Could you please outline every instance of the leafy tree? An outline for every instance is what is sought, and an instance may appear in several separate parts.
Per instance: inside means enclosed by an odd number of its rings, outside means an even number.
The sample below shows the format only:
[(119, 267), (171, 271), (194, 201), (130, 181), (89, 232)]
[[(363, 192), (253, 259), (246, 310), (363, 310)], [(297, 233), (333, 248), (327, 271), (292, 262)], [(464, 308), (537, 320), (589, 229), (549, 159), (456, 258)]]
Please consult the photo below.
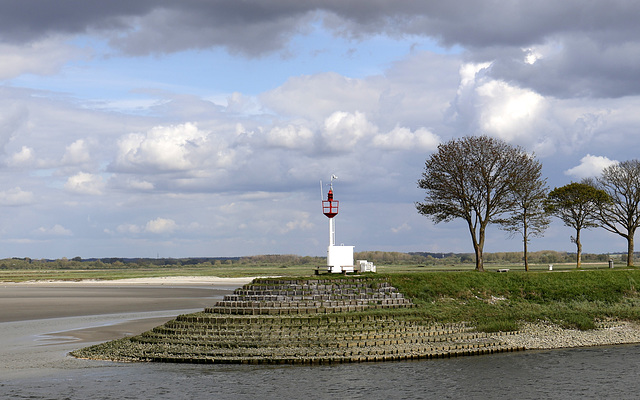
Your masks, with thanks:
[(483, 249), (485, 241), (485, 230), (489, 223), (496, 222), (501, 215), (512, 210), (514, 206), (513, 190), (531, 182), (527, 175), (535, 160), (520, 147), (510, 145), (501, 140), (485, 136), (469, 136), (454, 140), (439, 145), (438, 150), (427, 159), (422, 177), (418, 182), (418, 187), (426, 191), (425, 202), (415, 204), (419, 213), (429, 217), (436, 223), (460, 218), (466, 221), (472, 240), (476, 258), (476, 270), (484, 271)]
[(596, 181), (596, 187), (605, 191), (608, 195), (611, 201), (600, 207), (599, 219), (604, 229), (624, 237), (627, 241), (627, 266), (633, 266), (634, 246), (634, 239), (635, 233), (640, 224), (640, 161), (636, 160), (624, 161), (610, 166), (604, 169), (601, 175)]
[(523, 166), (529, 170), (525, 172), (526, 181), (519, 182), (517, 186), (512, 187), (514, 203), (514, 207), (506, 219), (499, 221), (502, 229), (514, 236), (519, 234), (523, 239), (524, 264), (526, 272), (529, 270), (528, 255), (528, 244), (531, 237), (541, 237), (551, 221), (549, 215), (544, 208), (544, 202), (547, 196), (548, 190), (546, 183), (546, 179), (542, 179), (542, 165), (534, 159)]
[(599, 211), (602, 204), (606, 204), (609, 200), (607, 193), (602, 190), (595, 188), (592, 184), (584, 181), (580, 183), (573, 182), (567, 185), (555, 189), (550, 192), (545, 203), (545, 207), (547, 211), (561, 219), (565, 225), (574, 228), (576, 232), (575, 236), (571, 236), (571, 241), (576, 244), (577, 248), (576, 264), (577, 268), (581, 268), (581, 257), (582, 253), (581, 234), (582, 229), (586, 229), (599, 226), (598, 221)]

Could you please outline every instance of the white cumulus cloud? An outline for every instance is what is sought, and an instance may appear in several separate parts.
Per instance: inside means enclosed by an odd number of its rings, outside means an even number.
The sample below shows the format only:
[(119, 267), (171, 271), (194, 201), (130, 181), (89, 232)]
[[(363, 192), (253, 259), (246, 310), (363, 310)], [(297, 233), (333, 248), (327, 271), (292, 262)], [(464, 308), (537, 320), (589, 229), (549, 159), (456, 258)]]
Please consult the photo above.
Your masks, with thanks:
[(132, 178), (127, 180), (127, 187), (133, 189), (146, 191), (154, 189), (154, 184), (145, 180), (140, 180)]
[(368, 121), (364, 113), (360, 112), (350, 113), (351, 112), (336, 111), (325, 120), (322, 135), (326, 147), (332, 150), (339, 151), (347, 151), (353, 149), (359, 141), (365, 137), (376, 133), (377, 127)]
[(83, 139), (79, 139), (74, 142), (67, 147), (64, 155), (62, 159), (62, 163), (66, 165), (73, 164), (79, 164), (87, 162), (91, 160), (91, 157), (86, 143)]
[(412, 229), (410, 225), (406, 222), (401, 225), (397, 227), (391, 228), (391, 232), (395, 234), (400, 233), (405, 231), (409, 231)]
[(490, 75), (492, 65), (487, 63), (481, 64), (463, 64), (460, 68), (460, 81), (455, 100), (451, 104), (449, 111), (452, 121), (458, 124), (460, 130), (472, 134), (485, 134), (499, 138), (511, 143), (519, 144), (545, 154), (553, 153), (558, 145), (558, 139), (550, 140), (550, 136), (560, 135), (562, 130), (557, 124), (550, 101), (534, 91), (527, 88), (520, 87), (502, 80), (493, 79)]
[(161, 218), (157, 218), (146, 223), (145, 230), (146, 232), (158, 234), (166, 233), (170, 233), (176, 230), (177, 226), (176, 222), (171, 219)]
[(588, 154), (582, 158), (579, 165), (565, 171), (565, 175), (573, 176), (579, 178), (595, 177), (601, 174), (603, 169), (619, 162), (603, 156), (595, 156)]
[(22, 146), (21, 150), (15, 153), (9, 158), (8, 163), (9, 166), (20, 166), (27, 165), (31, 164), (34, 159), (34, 154), (33, 149), (27, 146)]
[(43, 235), (50, 236), (71, 236), (73, 235), (72, 231), (62, 226), (62, 225), (57, 224), (52, 227), (48, 228), (44, 227), (41, 227), (36, 230), (36, 233)]
[(333, 72), (292, 77), (281, 86), (260, 96), (262, 104), (281, 115), (307, 118), (311, 120), (322, 120), (339, 109), (353, 112), (357, 110), (368, 111), (375, 109), (380, 95), (380, 88), (369, 84), (365, 80), (348, 78)]
[(149, 221), (143, 225), (139, 225), (128, 223), (121, 224), (117, 226), (116, 231), (121, 234), (139, 234), (145, 232), (147, 233), (158, 234), (170, 233), (176, 230), (178, 227), (177, 223), (172, 219), (160, 217)]
[(102, 194), (105, 187), (105, 182), (101, 176), (85, 172), (81, 172), (73, 176), (69, 177), (64, 186), (66, 190), (79, 194), (98, 195)]
[(132, 224), (120, 224), (116, 229), (118, 233), (131, 233), (136, 234), (141, 232), (142, 230), (138, 225)]
[(73, 47), (60, 38), (51, 38), (34, 42), (25, 45), (18, 45), (0, 44), (0, 79), (9, 79), (27, 73), (43, 75), (49, 75), (56, 72), (72, 58), (84, 57), (83, 52)]
[(436, 149), (440, 142), (440, 138), (425, 128), (420, 128), (413, 132), (409, 128), (397, 127), (390, 132), (385, 134), (377, 134), (373, 139), (373, 145), (378, 148), (385, 150), (406, 150), (429, 151)]
[(310, 214), (306, 212), (299, 212), (295, 214), (295, 218), (289, 221), (285, 224), (285, 228), (280, 232), (284, 233), (295, 230), (308, 230), (314, 227), (313, 223), (309, 221)]
[(313, 143), (314, 134), (307, 126), (298, 126), (291, 124), (289, 124), (281, 127), (279, 126), (275, 127), (270, 130), (267, 135), (267, 143), (273, 146), (291, 149), (297, 149), (310, 147)]
[(15, 206), (31, 204), (34, 202), (34, 196), (32, 192), (22, 190), (20, 187), (15, 187), (15, 188), (0, 192), (0, 205), (7, 206)]
[(533, 91), (512, 86), (505, 82), (493, 80), (478, 87), (476, 91), (483, 104), (483, 109), (479, 117), (479, 124), (483, 132), (493, 134), (505, 140), (509, 141), (519, 136), (528, 134), (535, 121), (544, 110), (545, 106), (544, 98)]
[(171, 126), (159, 126), (151, 129), (144, 134), (132, 133), (121, 138), (118, 143), (118, 152), (115, 164), (118, 169), (129, 170), (148, 169), (162, 171), (184, 171), (194, 167), (207, 155), (207, 149), (203, 147), (207, 141), (207, 133), (201, 131), (192, 123)]

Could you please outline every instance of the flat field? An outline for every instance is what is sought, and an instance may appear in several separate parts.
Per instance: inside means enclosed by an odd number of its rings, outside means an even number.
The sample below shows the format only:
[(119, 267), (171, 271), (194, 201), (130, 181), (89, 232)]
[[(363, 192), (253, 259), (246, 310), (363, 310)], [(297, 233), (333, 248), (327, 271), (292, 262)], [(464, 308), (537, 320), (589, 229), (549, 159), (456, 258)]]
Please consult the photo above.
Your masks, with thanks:
[[(132, 266), (100, 268), (30, 268), (0, 269), (0, 282), (48, 281), (59, 280), (69, 281), (90, 280), (113, 280), (143, 278), (192, 276), (197, 277), (216, 277), (227, 278), (250, 277), (285, 276), (297, 277), (314, 275), (316, 266), (308, 265), (283, 265), (273, 264), (235, 265), (156, 266), (144, 267)], [(474, 271), (475, 264), (453, 264), (449, 265), (377, 265), (377, 273), (392, 273)], [(508, 269), (513, 272), (524, 271), (524, 265), (504, 264), (485, 264), (485, 271), (494, 272), (500, 269)], [(583, 263), (581, 270), (608, 269), (608, 263)], [(553, 272), (576, 270), (574, 263), (553, 264)], [(549, 271), (549, 264), (530, 264), (530, 272), (536, 272)], [(616, 264), (615, 268), (622, 268), (623, 264)], [(326, 271), (320, 266), (322, 272)]]

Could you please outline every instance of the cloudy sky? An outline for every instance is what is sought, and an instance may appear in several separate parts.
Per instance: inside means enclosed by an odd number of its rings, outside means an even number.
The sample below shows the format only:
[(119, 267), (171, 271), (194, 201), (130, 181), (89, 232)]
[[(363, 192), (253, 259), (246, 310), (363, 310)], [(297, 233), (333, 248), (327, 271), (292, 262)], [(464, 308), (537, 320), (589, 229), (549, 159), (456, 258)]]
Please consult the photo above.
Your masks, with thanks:
[[(334, 189), (341, 208), (336, 221), (337, 241), (364, 250), (473, 252), (469, 235), (461, 222), (435, 225), (415, 211), (414, 203), (425, 196), (416, 186), (426, 159), (441, 142), (467, 135), (488, 134), (536, 153), (551, 188), (598, 174), (604, 166), (640, 155), (640, 3), (625, 1), (477, 1), (418, 2), (411, 0), (379, 1), (218, 0), (0, 1), (0, 208), (0, 257), (172, 257), (271, 254), (324, 255), (328, 241), (328, 223), (320, 209), (320, 181), (337, 174)], [(574, 251), (569, 229), (556, 220), (543, 238), (532, 241), (531, 250)], [(597, 253), (625, 251), (625, 240), (599, 229), (584, 233), (584, 251)], [(491, 229), (486, 251), (519, 251), (522, 241)]]

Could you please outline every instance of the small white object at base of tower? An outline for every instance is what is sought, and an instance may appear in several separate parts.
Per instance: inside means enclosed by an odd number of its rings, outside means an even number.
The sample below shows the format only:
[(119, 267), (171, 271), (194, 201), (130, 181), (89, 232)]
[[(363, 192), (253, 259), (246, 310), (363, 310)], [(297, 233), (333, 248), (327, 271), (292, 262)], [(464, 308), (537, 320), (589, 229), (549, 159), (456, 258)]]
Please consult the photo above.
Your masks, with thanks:
[(338, 246), (332, 245), (328, 246), (327, 255), (327, 265), (329, 269), (329, 272), (335, 273), (354, 272), (354, 260), (353, 256), (354, 252), (354, 246)]

